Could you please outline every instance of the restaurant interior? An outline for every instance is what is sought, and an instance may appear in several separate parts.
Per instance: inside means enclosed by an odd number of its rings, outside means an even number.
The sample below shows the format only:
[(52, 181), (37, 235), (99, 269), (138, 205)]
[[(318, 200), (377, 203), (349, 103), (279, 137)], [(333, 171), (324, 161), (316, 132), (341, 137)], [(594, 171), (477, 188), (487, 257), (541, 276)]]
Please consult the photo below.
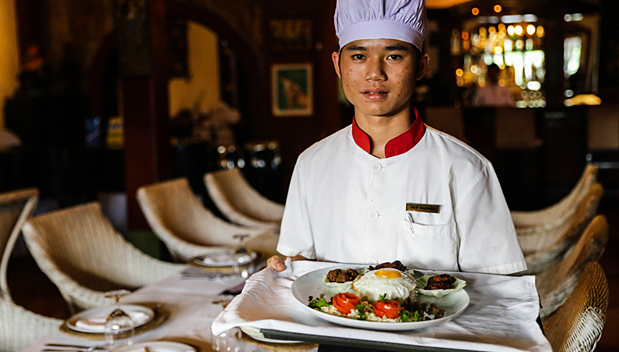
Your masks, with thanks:
[[(343, 93), (330, 56), (339, 48), (332, 20), (336, 0), (6, 0), (0, 3), (0, 204), (0, 271), (0, 296), (14, 305), (58, 324), (84, 309), (111, 304), (112, 300), (75, 301), (62, 285), (71, 279), (94, 292), (139, 288), (176, 270), (170, 263), (183, 263), (227, 245), (247, 247), (263, 258), (273, 255), (291, 176), (298, 155), (313, 143), (351, 124), (354, 109)], [(619, 168), (619, 29), (615, 0), (427, 0), (428, 30), (423, 51), (430, 56), (428, 72), (415, 86), (414, 103), (424, 122), (469, 144), (492, 162), (513, 218), (518, 238), (537, 286), (542, 304), (541, 323), (554, 348), (564, 351), (568, 334), (588, 333), (594, 341), (586, 351), (619, 351)], [(98, 242), (78, 245), (96, 225), (97, 236), (116, 233), (146, 256), (166, 263), (160, 268), (142, 268), (153, 277), (123, 286), (110, 271), (124, 272), (120, 264), (92, 259), (105, 275), (83, 267), (71, 273), (71, 252), (98, 246)], [(483, 89), (494, 87), (504, 90), (510, 99), (500, 106), (481, 99)], [(0, 337), (0, 352), (34, 345), (42, 337), (12, 346), (9, 335)], [(0, 306), (0, 336), (13, 317)], [(275, 343), (260, 343), (264, 350), (286, 351)], [(588, 320), (575, 313), (593, 310), (598, 314)], [(500, 69), (496, 78), (490, 73), (494, 64)], [(92, 248), (87, 256), (105, 255)], [(80, 223), (92, 218), (102, 224)], [(76, 214), (62, 213), (66, 209), (80, 210)]]

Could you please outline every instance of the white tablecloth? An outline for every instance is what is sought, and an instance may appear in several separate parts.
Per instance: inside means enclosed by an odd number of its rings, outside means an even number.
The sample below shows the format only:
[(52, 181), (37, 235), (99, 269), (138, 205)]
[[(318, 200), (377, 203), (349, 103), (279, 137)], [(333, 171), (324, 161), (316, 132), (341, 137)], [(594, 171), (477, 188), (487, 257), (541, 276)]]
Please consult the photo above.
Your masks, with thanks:
[(248, 325), (259, 328), (315, 335), (397, 343), (413, 345), (482, 351), (552, 351), (551, 347), (536, 321), (539, 313), (539, 300), (535, 285), (535, 276), (513, 277), (509, 276), (463, 273), (457, 273), (458, 277), (467, 281), (466, 290), (470, 297), (470, 304), (460, 316), (444, 324), (430, 328), (400, 332), (372, 331), (345, 327), (330, 323), (308, 312), (295, 300), (290, 291), (290, 287), (295, 279), (308, 272), (331, 266), (346, 267), (342, 264), (303, 261), (293, 262), (287, 278), (270, 269), (266, 269), (252, 276), (246, 284), (242, 294), (235, 298), (213, 323), (212, 330), (216, 335), (234, 327)]
[[(121, 299), (122, 304), (140, 304), (153, 306), (157, 303), (163, 304), (162, 311), (169, 313), (168, 318), (157, 328), (134, 336), (133, 342), (157, 340), (179, 342), (193, 345), (207, 351), (211, 351), (211, 325), (214, 319), (222, 310), (221, 304), (212, 303), (223, 291), (241, 284), (243, 280), (240, 276), (222, 278), (214, 280), (205, 278), (182, 279), (178, 274), (155, 284), (144, 287)], [(104, 341), (94, 341), (67, 335), (59, 331), (39, 342), (20, 350), (26, 352), (40, 352), (46, 343), (56, 343), (86, 345), (102, 345)]]

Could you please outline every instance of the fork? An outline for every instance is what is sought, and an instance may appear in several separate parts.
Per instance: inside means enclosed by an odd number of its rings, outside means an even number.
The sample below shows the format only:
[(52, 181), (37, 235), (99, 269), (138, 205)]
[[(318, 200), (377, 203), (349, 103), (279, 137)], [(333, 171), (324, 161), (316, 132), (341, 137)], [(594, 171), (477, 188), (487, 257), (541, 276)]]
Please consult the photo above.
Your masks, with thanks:
[(90, 346), (76, 345), (66, 344), (50, 343), (45, 345), (45, 349), (42, 350), (45, 352), (51, 352), (68, 351), (91, 352), (106, 352), (109, 350), (102, 345)]

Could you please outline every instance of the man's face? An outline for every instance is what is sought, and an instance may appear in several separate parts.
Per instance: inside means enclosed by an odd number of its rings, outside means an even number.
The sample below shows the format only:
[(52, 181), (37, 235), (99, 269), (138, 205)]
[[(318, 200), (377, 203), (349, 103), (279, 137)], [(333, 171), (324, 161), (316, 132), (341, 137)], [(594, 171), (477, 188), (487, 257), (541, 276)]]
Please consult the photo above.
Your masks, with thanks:
[(391, 39), (369, 39), (355, 41), (348, 44), (342, 49), (340, 54), (333, 52), (333, 60), (336, 72), (341, 79), (344, 92), (346, 96), (355, 107), (355, 113), (358, 118), (362, 115), (373, 116), (393, 116), (410, 111), (410, 104), (416, 81), (424, 76), (428, 58), (425, 54), (418, 60), (413, 46), (408, 43)]

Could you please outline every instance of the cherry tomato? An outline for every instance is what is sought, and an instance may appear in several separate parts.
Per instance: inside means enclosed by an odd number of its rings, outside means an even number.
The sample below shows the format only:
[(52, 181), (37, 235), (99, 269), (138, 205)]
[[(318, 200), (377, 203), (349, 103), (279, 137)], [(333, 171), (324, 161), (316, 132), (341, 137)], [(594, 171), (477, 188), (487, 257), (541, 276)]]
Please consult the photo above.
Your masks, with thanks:
[(382, 300), (376, 302), (373, 306), (374, 313), (378, 316), (382, 318), (383, 317), (394, 319), (399, 317), (399, 312), (401, 308), (400, 304), (396, 301), (392, 300)]
[(354, 308), (355, 310), (355, 305), (358, 305), (360, 301), (358, 296), (352, 293), (348, 292), (340, 293), (333, 297), (332, 302), (334, 306), (340, 313), (345, 314), (349, 314)]

